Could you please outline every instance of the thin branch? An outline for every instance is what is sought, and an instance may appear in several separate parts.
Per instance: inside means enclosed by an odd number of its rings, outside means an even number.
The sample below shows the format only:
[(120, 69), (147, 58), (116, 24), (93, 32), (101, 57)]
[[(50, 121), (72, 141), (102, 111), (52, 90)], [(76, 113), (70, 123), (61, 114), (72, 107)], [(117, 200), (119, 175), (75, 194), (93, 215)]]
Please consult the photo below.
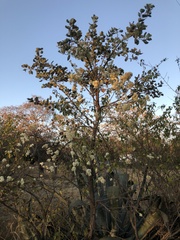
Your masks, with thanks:
[(167, 86), (175, 93), (177, 92), (169, 85), (169, 84), (165, 79), (166, 76), (164, 77), (161, 76), (162, 79)]

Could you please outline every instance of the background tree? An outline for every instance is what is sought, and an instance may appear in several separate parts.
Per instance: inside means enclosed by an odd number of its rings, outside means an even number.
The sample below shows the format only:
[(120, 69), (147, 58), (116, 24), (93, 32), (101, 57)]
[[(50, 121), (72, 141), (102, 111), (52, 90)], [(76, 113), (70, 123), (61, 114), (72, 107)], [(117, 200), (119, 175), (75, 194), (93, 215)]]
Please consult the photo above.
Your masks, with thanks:
[[(25, 157), (33, 162), (37, 161), (39, 162), (43, 161), (43, 156), (41, 160), (42, 150), (41, 146), (50, 141), (54, 137), (53, 135), (51, 118), (52, 114), (51, 111), (39, 105), (34, 105), (34, 103), (25, 103), (19, 106), (4, 107), (0, 109), (0, 115), (2, 123), (1, 128), (2, 128), (1, 135), (1, 140), (3, 145), (1, 145), (1, 149), (5, 150), (0, 152), (5, 156), (5, 152), (9, 151), (9, 150), (13, 151), (21, 141), (22, 135), (26, 134), (26, 138), (31, 139), (31, 148), (28, 147)], [(24, 144), (23, 148), (26, 148)]]

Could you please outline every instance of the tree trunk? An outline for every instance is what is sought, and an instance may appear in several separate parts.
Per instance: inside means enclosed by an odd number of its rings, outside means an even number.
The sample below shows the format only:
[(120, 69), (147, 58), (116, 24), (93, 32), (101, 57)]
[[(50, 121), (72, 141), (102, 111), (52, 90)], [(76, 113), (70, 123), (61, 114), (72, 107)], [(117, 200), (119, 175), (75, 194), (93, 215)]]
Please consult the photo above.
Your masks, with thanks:
[[(89, 226), (89, 230), (87, 238), (88, 239), (90, 240), (94, 238), (93, 237), (95, 226), (95, 222), (96, 210), (95, 197), (95, 193), (94, 178), (93, 180), (94, 174), (92, 174), (89, 178), (88, 184), (89, 190), (89, 194), (90, 200), (89, 198), (90, 206), (90, 215)], [(93, 172), (93, 169), (92, 170)]]

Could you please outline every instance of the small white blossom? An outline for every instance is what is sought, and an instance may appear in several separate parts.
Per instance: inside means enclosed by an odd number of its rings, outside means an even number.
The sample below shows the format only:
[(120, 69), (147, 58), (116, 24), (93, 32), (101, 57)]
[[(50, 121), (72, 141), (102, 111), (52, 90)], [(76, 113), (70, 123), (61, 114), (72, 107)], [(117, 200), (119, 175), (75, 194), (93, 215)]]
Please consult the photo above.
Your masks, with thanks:
[(0, 182), (4, 182), (5, 181), (4, 176), (0, 176)]
[(148, 154), (147, 157), (148, 158), (150, 159), (154, 159), (154, 156), (152, 154)]
[(21, 147), (22, 146), (21, 143), (17, 143), (17, 147)]
[(41, 147), (44, 148), (48, 148), (48, 144), (45, 144)]
[(149, 181), (151, 180), (151, 176), (147, 175), (146, 180)]
[(30, 146), (30, 148), (34, 146), (33, 142), (32, 144), (30, 144), (29, 148)]
[(74, 167), (79, 166), (79, 162), (76, 158), (75, 160), (72, 164)]
[(7, 169), (9, 166), (10, 168), (10, 164), (6, 164)]
[(27, 150), (26, 155), (25, 153), (26, 157), (30, 155), (30, 150)]
[(86, 174), (87, 176), (91, 176), (92, 174), (91, 169), (86, 169)]
[(75, 155), (75, 153), (72, 149), (71, 152), (70, 152), (72, 157), (76, 156)]
[(17, 168), (21, 168), (21, 166), (19, 164)]
[(57, 156), (59, 155), (59, 150), (57, 150), (53, 153)]
[(76, 166), (74, 166), (70, 169), (75, 173), (76, 171)]
[(94, 154), (90, 154), (90, 158), (91, 160), (95, 160), (95, 158)]
[(24, 186), (24, 180), (25, 179), (21, 178), (20, 183), (21, 186)]
[(4, 158), (2, 159), (2, 163), (4, 163), (8, 160), (5, 158)]
[(54, 155), (51, 157), (52, 161), (55, 161), (57, 156), (55, 155)]
[(103, 184), (105, 183), (105, 179), (101, 176), (100, 178), (99, 176), (97, 180)]
[(13, 181), (13, 178), (11, 176), (7, 176), (6, 182), (7, 181), (8, 182)]
[(130, 159), (126, 159), (125, 162), (127, 164), (131, 164), (131, 160)]
[(87, 163), (88, 166), (91, 164), (89, 160)]
[(29, 140), (26, 134), (24, 133), (22, 133), (20, 137), (20, 139), (23, 144)]
[(48, 155), (53, 154), (53, 152), (49, 147), (46, 151), (46, 152)]
[(50, 162), (51, 162), (51, 159), (50, 158), (45, 161)]
[(10, 150), (5, 152), (8, 154), (11, 154), (12, 152), (12, 150)]
[(54, 166), (50, 166), (49, 168), (50, 172), (54, 172)]
[(139, 211), (139, 216), (142, 217), (144, 215), (140, 212)]

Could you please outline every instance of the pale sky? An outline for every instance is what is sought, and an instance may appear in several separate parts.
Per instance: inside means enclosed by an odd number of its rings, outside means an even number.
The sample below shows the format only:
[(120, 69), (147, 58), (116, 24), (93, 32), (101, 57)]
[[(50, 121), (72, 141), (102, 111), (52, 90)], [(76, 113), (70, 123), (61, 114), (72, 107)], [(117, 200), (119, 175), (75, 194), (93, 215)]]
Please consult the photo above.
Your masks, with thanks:
[[(85, 35), (93, 13), (99, 17), (99, 31), (103, 30), (105, 32), (114, 27), (125, 29), (130, 21), (136, 21), (138, 11), (147, 3), (151, 3), (155, 5), (152, 16), (147, 22), (148, 26), (147, 31), (152, 34), (152, 41), (147, 45), (141, 45), (142, 52), (144, 53), (142, 57), (150, 64), (157, 64), (164, 58), (168, 58), (167, 62), (161, 65), (160, 70), (161, 73), (171, 87), (175, 90), (180, 83), (180, 73), (177, 65), (175, 59), (180, 56), (180, 33), (179, 29), (180, 23), (180, 1), (174, 0), (101, 0), (5, 0), (0, 0), (0, 107), (14, 105), (19, 105), (27, 101), (27, 98), (36, 95), (44, 97), (48, 97), (52, 91), (41, 89), (41, 85), (35, 77), (24, 72), (20, 65), (27, 63), (31, 65), (35, 52), (36, 47), (44, 47), (44, 56), (50, 60), (66, 66), (66, 59), (58, 53), (57, 42), (63, 40), (66, 36), (66, 19), (74, 18), (77, 20), (77, 24)], [(168, 86), (163, 86), (164, 97), (158, 101), (158, 104), (166, 104), (171, 105), (175, 94)], [(119, 62), (119, 68), (122, 64), (126, 71), (130, 71), (137, 74), (137, 67)]]

